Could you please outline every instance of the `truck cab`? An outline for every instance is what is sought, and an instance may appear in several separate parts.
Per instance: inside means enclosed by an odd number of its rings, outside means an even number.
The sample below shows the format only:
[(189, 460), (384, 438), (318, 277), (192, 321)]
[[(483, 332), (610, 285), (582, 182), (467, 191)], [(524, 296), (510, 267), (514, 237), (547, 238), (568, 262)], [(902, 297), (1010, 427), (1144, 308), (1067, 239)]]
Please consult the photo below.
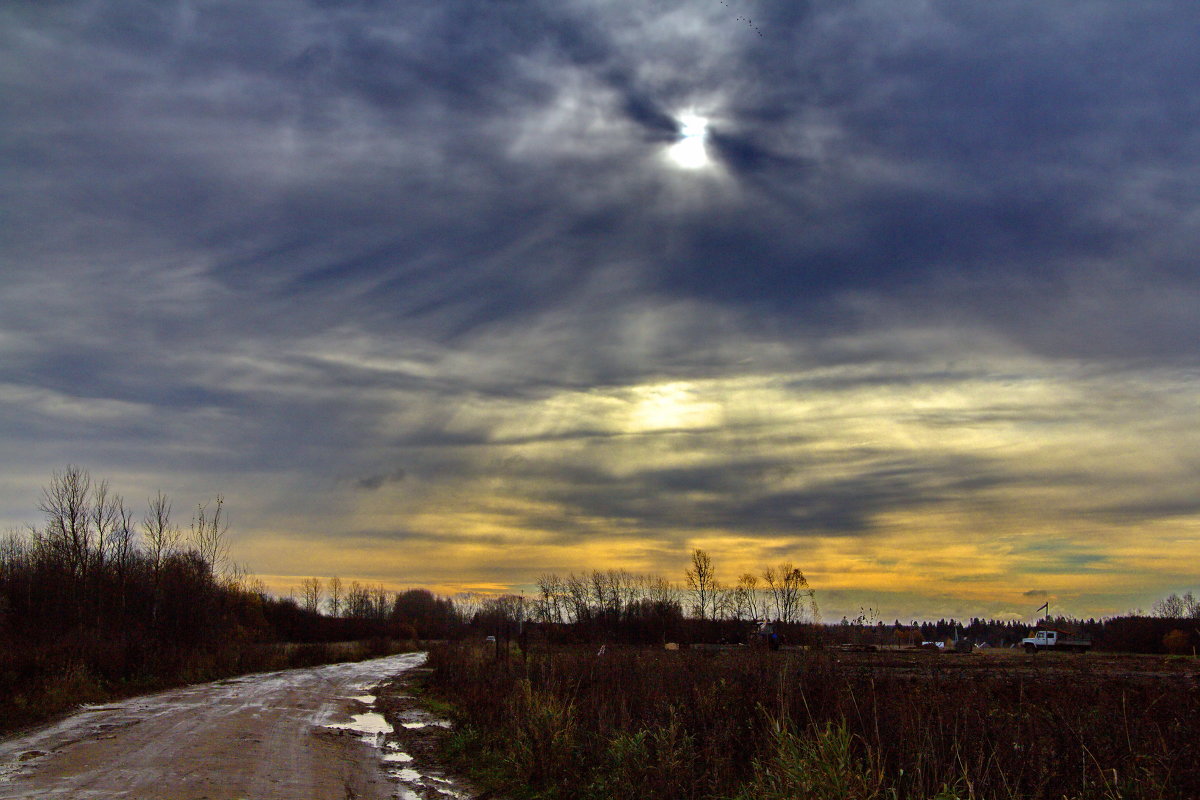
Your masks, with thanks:
[(1083, 652), (1090, 648), (1091, 643), (1090, 639), (1055, 630), (1037, 630), (1033, 636), (1022, 639), (1021, 644), (1025, 651), (1032, 654), (1044, 649), (1078, 652)]

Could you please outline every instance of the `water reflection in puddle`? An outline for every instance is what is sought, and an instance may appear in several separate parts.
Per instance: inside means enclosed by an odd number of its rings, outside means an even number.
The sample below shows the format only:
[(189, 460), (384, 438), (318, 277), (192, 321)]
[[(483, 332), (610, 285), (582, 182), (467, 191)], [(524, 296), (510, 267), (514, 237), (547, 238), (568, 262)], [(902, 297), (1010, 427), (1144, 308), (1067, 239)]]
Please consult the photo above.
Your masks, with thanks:
[(417, 783), (421, 782), (422, 778), (421, 774), (416, 770), (409, 768), (403, 768), (393, 772), (392, 774), (403, 782), (410, 783)]
[[(351, 731), (362, 734), (362, 740), (380, 750), (380, 758), (388, 768), (388, 776), (394, 781), (397, 800), (421, 800), (422, 795), (416, 790), (434, 791), (440, 796), (464, 800), (469, 796), (454, 789), (452, 781), (436, 775), (424, 775), (412, 766), (415, 761), (414, 757), (401, 749), (401, 743), (394, 741), (386, 741), (387, 735), (395, 733), (395, 729), (380, 712), (370, 711), (352, 715), (350, 722), (326, 724), (326, 728)], [(428, 727), (451, 728), (451, 723), (445, 720), (428, 718), (423, 720), (399, 722), (403, 729), (418, 730)], [(364, 693), (347, 698), (371, 708), (377, 701), (376, 695)], [(355, 687), (360, 692), (370, 691), (374, 686)]]
[(382, 715), (376, 712), (368, 712), (360, 714), (353, 714), (350, 723), (335, 723), (327, 724), (326, 727), (331, 729), (348, 730), (363, 734), (363, 741), (378, 746), (382, 743), (382, 737), (394, 732), (394, 728), (390, 725)]

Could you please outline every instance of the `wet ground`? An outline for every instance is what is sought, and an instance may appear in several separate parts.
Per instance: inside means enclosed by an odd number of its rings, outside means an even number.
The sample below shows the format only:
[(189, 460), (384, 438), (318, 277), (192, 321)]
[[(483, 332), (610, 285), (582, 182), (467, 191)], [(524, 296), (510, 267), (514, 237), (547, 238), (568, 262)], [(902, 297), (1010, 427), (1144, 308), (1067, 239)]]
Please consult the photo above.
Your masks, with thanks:
[(427, 670), (417, 667), (371, 688), (371, 693), (354, 698), (360, 707), (349, 723), (336, 724), (329, 727), (354, 732), (378, 749), (385, 773), (394, 786), (394, 796), (400, 800), (446, 800), (453, 797), (468, 800), (477, 794), (462, 777), (454, 775), (444, 767), (440, 753), (443, 738), (449, 733), (451, 726), (448, 721), (429, 712), (411, 692), (415, 680)]
[(189, 800), (298, 800), (379, 800), (471, 797), (436, 765), (436, 733), (449, 725), (422, 710), (395, 682), (377, 694), (375, 688), (422, 665), (426, 656), (416, 653), (360, 662), (245, 676), (82, 709), (65, 719), (0, 741), (0, 800), (114, 798)]

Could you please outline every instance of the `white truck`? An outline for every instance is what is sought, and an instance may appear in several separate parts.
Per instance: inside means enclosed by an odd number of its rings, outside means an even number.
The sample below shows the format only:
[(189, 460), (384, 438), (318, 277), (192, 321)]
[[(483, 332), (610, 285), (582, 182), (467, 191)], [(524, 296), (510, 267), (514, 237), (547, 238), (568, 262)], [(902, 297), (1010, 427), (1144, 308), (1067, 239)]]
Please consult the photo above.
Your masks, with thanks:
[(1021, 645), (1027, 653), (1033, 654), (1041, 650), (1047, 650), (1073, 652), (1086, 652), (1092, 645), (1090, 638), (1052, 629), (1044, 629), (1035, 631), (1033, 636), (1021, 639)]

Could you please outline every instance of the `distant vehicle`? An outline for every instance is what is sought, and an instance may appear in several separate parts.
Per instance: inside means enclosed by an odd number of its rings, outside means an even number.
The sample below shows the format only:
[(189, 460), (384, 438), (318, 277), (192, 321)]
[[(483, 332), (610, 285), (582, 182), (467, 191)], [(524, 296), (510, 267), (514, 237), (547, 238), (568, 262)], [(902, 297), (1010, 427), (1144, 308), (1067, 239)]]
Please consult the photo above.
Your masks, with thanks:
[(1092, 643), (1090, 638), (1056, 630), (1037, 630), (1033, 636), (1021, 639), (1021, 645), (1027, 653), (1033, 654), (1041, 650), (1049, 650), (1073, 652), (1084, 652), (1090, 649)]
[(488, 644), (494, 643), (496, 642), (496, 638), (494, 635), (490, 635), (485, 638), (485, 643), (490, 643)]

